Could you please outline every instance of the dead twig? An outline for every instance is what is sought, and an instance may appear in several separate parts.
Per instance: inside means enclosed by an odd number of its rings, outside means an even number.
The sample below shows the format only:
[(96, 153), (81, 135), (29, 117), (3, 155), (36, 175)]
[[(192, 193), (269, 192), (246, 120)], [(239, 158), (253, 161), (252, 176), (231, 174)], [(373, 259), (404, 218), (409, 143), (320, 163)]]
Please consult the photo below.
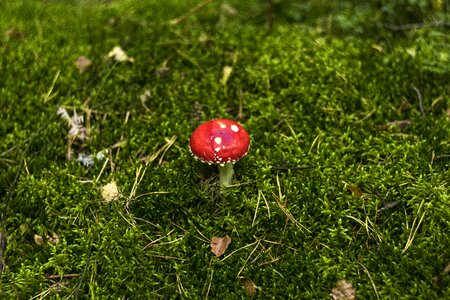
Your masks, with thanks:
[(69, 278), (78, 277), (81, 275), (79, 274), (65, 274), (63, 275), (47, 275), (46, 278), (49, 279), (54, 279)]
[(214, 1), (212, 0), (204, 0), (197, 5), (192, 8), (185, 14), (177, 18), (170, 20), (169, 23), (171, 25), (176, 25), (182, 22), (190, 17), (195, 14), (203, 8), (212, 2)]
[(312, 169), (317, 167), (317, 165), (307, 165), (305, 166), (301, 166), (283, 167), (272, 167), (273, 170), (280, 171), (297, 170), (301, 170)]
[(442, 20), (438, 20), (440, 21), (436, 21), (433, 23), (414, 23), (398, 25), (390, 24), (382, 24), (382, 26), (390, 30), (398, 32), (398, 31), (402, 31), (413, 30), (422, 28), (441, 27), (443, 27), (450, 26), (449, 22)]

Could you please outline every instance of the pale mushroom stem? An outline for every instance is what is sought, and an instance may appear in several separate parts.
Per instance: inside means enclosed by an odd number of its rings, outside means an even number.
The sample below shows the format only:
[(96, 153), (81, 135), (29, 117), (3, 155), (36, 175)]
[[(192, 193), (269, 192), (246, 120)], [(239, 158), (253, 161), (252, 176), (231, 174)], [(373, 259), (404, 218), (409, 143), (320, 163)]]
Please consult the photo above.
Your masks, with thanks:
[(219, 176), (220, 186), (223, 187), (227, 187), (231, 185), (232, 181), (233, 173), (234, 175), (233, 164), (231, 163), (227, 163), (222, 165), (219, 164), (218, 166), (219, 172)]

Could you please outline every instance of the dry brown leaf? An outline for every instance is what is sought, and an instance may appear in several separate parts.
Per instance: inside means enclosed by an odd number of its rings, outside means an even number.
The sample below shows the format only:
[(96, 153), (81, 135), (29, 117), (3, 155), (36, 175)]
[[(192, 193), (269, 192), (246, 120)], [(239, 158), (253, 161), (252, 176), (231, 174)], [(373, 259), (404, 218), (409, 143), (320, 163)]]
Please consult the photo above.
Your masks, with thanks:
[(359, 187), (348, 183), (344, 181), (342, 181), (342, 182), (347, 190), (348, 190), (356, 196), (358, 197), (362, 197), (364, 194), (364, 193)]
[(51, 234), (53, 235), (48, 235), (47, 233), (46, 238), (48, 242), (48, 243), (56, 245), (57, 244), (61, 241), (60, 240), (59, 236), (55, 233)]
[(224, 253), (231, 242), (231, 238), (227, 235), (224, 237), (212, 237), (210, 245), (212, 249), (210, 250), (218, 257), (220, 256)]
[(257, 291), (257, 287), (253, 281), (249, 278), (241, 278), (240, 280), (247, 294), (251, 297), (255, 296)]
[(75, 64), (76, 68), (77, 67), (80, 72), (81, 73), (85, 72), (90, 65), (91, 67), (92, 62), (91, 60), (84, 56), (80, 56), (76, 59)]
[(9, 39), (13, 38), (18, 39), (22, 38), (24, 36), (24, 32), (17, 28), (10, 28), (6, 30), (5, 29), (4, 34), (5, 38)]
[(103, 199), (106, 203), (108, 203), (118, 198), (119, 194), (120, 194), (116, 183), (114, 180), (112, 181), (101, 188), (101, 192)]
[(339, 280), (336, 284), (336, 285), (332, 290), (330, 295), (331, 295), (334, 300), (355, 300), (356, 298), (356, 291), (353, 287), (351, 283), (344, 279), (343, 280)]

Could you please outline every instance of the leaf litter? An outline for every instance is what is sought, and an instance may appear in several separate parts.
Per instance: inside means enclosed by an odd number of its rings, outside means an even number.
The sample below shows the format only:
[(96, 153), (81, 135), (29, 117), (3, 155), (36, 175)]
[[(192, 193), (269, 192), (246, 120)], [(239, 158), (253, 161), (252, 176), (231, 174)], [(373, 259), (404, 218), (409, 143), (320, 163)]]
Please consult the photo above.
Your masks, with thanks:
[(212, 237), (210, 245), (211, 247), (211, 251), (218, 257), (222, 256), (228, 247), (231, 242), (231, 238), (227, 235), (224, 237), (215, 237), (217, 236)]

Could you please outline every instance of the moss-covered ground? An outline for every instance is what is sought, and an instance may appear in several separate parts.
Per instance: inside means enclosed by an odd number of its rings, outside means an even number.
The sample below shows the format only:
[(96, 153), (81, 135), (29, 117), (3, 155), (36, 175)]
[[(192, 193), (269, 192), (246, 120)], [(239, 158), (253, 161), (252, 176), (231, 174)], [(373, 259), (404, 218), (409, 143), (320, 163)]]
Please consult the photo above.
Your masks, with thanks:
[[(5, 1), (0, 2), (0, 128), (1, 270), (0, 299), (88, 298), (95, 299), (200, 299), (270, 298), (279, 299), (331, 299), (330, 293), (340, 279), (351, 283), (359, 299), (450, 299), (450, 194), (449, 190), (450, 124), (450, 44), (446, 1), (375, 1), (362, 5), (357, 1), (167, 1)], [(250, 133), (252, 142), (249, 154), (235, 165), (234, 186), (219, 192), (216, 168), (193, 159), (188, 148), (189, 135), (200, 123), (215, 118), (229, 118), (239, 121)], [(210, 238), (230, 235), (232, 242), (220, 258), (211, 253)], [(118, 45), (130, 58), (121, 62), (107, 57), (109, 52)], [(81, 72), (74, 63), (82, 55), (93, 63)], [(106, 195), (105, 190), (116, 182), (118, 190)], [(83, 118), (69, 127), (74, 113)]]

